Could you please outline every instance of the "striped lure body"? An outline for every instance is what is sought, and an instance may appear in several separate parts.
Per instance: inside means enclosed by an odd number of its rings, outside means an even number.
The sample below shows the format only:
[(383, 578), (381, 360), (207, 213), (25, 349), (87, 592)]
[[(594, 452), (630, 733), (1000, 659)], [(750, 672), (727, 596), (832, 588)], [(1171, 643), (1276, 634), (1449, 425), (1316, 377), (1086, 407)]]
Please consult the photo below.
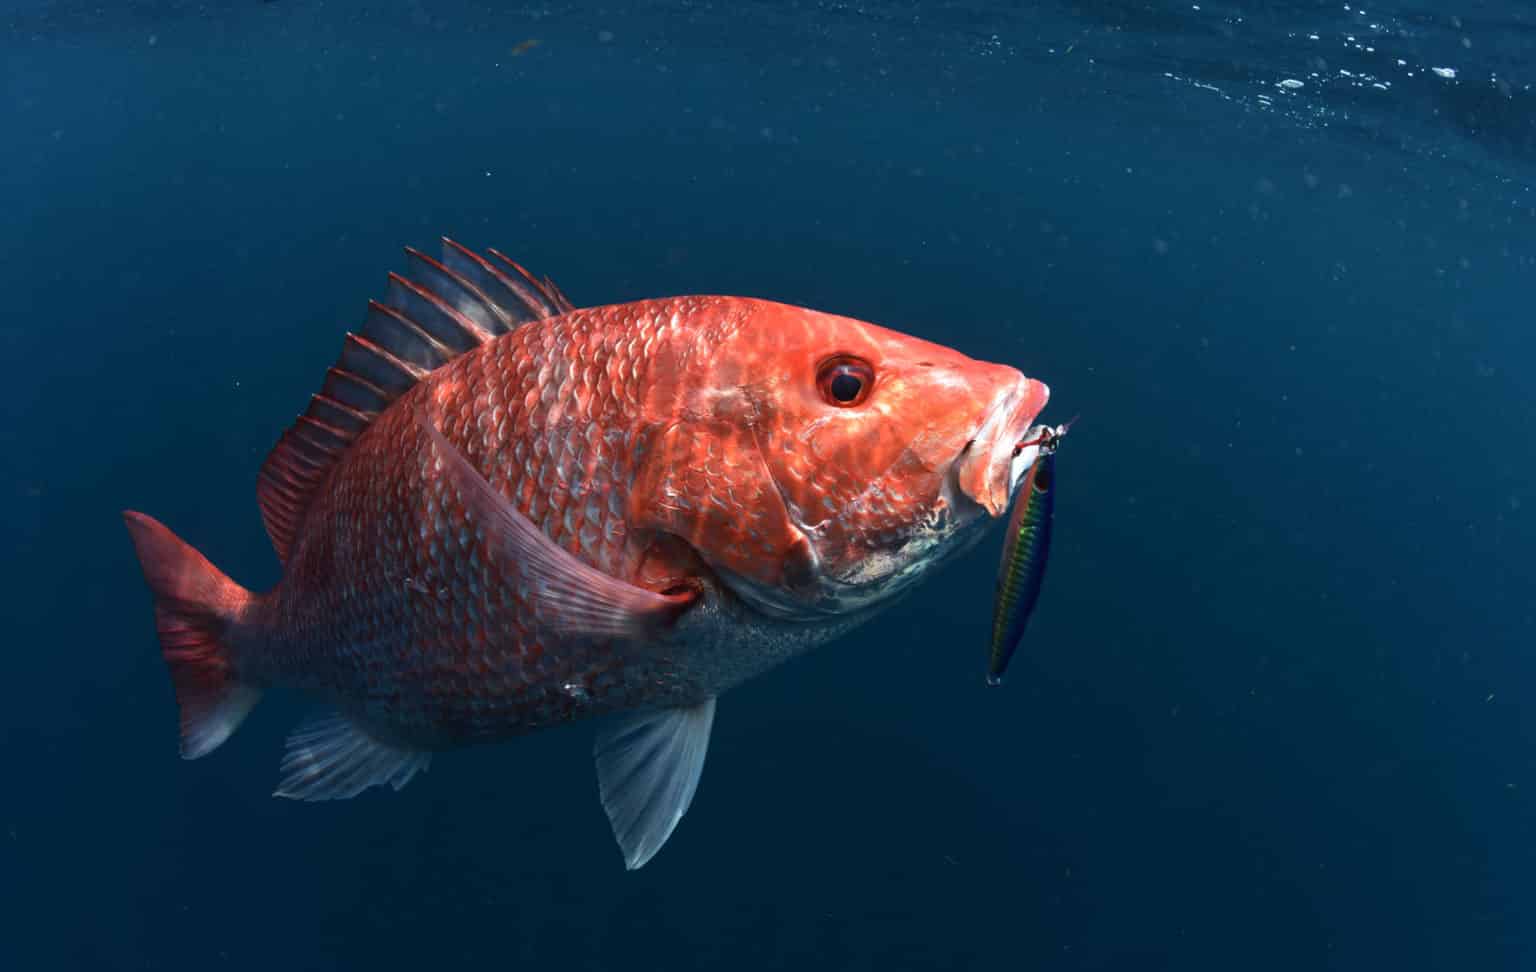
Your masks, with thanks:
[(997, 578), (987, 680), (989, 685), (999, 685), (1021, 641), (1039, 596), (1049, 555), (1054, 509), (1054, 451), (1068, 428), (1064, 425), (1055, 428), (1040, 426), (1030, 430), (1021, 447), (1021, 459), (1029, 460), (1023, 450), (1038, 449), (1035, 459), (1029, 464), (1010, 516)]

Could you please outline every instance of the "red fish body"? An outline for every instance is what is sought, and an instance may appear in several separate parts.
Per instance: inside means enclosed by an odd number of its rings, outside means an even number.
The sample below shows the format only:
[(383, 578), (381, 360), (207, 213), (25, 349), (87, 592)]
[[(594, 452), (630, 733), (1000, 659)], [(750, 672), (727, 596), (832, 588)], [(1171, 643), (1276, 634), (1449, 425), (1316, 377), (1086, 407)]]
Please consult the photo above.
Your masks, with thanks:
[(575, 310), (557, 289), (495, 253), (484, 259), (447, 242), (442, 263), (412, 252), (414, 282), (392, 275), (389, 295), (348, 340), (323, 389), (261, 470), (261, 512), (285, 569), (278, 587), (262, 595), (245, 591), (148, 516), (125, 514), (156, 602), (157, 623), (181, 708), (184, 756), (204, 756), (230, 735), (267, 687), (296, 687), (336, 710), (290, 737), (279, 794), (306, 799), (348, 797), (373, 784), (404, 785), (437, 751), (603, 714), (623, 713), (600, 729), (596, 754), (603, 800), (629, 867), (640, 867), (665, 841), (689, 804), (703, 761), (717, 696), (732, 686), (865, 620), (1007, 509), (1012, 446), (1045, 404), (1048, 389), (1014, 370), (848, 318), (742, 297), (681, 297)]

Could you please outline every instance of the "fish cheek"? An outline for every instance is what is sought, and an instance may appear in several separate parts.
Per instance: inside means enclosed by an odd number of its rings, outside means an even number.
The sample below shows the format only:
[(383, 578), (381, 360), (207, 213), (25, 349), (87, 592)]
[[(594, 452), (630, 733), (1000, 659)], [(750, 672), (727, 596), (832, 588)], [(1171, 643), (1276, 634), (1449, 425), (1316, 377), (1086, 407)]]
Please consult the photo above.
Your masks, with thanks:
[(676, 535), (693, 547), (708, 566), (726, 569), (761, 585), (796, 589), (808, 586), (814, 579), (815, 555), (806, 537), (794, 524), (749, 429), (716, 420), (677, 422), (656, 434), (639, 463), (628, 499), (629, 522), (635, 527)]

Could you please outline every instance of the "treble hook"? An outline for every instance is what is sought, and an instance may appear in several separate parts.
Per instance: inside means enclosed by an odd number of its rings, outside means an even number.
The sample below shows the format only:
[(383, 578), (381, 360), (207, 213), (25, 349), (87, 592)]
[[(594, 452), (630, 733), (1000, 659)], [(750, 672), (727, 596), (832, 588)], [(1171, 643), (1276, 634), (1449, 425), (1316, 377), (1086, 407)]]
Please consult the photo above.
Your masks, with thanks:
[(1080, 417), (1080, 413), (1065, 423), (1055, 427), (1044, 427), (1038, 438), (1020, 441), (1012, 450), (1015, 457), (1025, 448), (1039, 445), (1045, 452), (1054, 452), (1060, 441), (1067, 433), (1071, 427)]

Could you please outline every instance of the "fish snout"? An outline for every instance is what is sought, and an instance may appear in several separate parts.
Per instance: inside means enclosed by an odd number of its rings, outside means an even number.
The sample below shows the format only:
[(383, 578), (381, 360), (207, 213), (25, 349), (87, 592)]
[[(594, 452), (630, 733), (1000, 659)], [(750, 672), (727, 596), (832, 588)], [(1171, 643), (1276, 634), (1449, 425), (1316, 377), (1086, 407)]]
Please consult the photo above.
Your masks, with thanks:
[(1014, 372), (1016, 380), (1005, 385), (998, 391), (975, 433), (956, 461), (956, 482), (963, 494), (986, 510), (993, 517), (1001, 516), (1008, 510), (1014, 478), (1012, 472), (1015, 450), (1048, 400), (1050, 392), (1045, 383)]

